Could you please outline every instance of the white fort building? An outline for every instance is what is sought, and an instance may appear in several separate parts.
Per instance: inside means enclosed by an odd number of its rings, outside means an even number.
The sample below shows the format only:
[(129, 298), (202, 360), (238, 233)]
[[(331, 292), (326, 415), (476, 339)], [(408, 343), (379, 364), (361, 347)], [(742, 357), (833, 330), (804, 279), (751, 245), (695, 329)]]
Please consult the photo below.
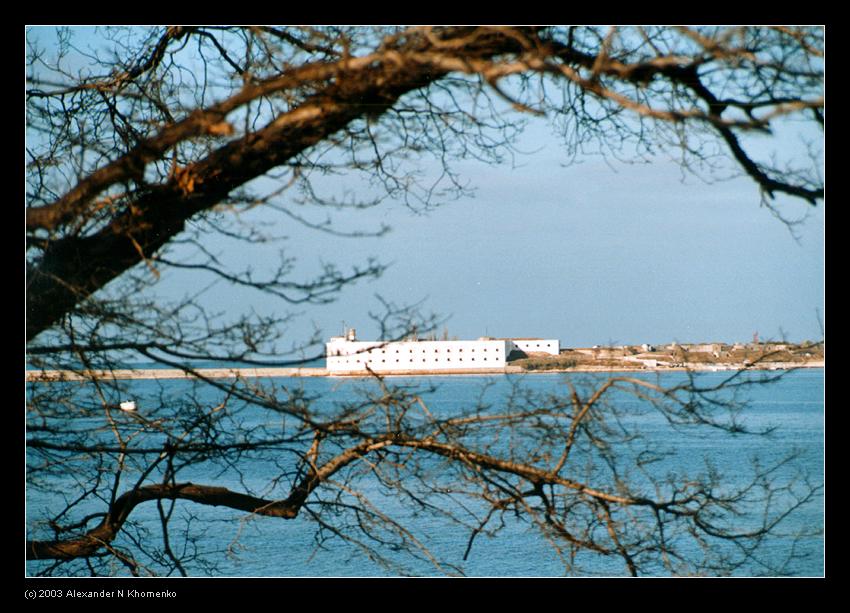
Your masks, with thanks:
[(512, 352), (559, 354), (560, 348), (558, 339), (532, 339), (526, 338), (498, 339), (483, 337), (476, 340), (416, 340), (394, 341), (357, 341), (355, 329), (347, 329), (344, 336), (331, 337), (326, 346), (326, 369), (331, 372), (365, 372), (369, 370), (377, 372), (424, 371), (451, 371), (504, 368)]

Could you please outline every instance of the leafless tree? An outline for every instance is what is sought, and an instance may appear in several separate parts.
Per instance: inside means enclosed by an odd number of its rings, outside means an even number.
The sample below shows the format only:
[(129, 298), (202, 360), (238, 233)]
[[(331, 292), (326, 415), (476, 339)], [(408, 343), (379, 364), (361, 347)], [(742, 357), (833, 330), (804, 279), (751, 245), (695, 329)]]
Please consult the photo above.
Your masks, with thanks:
[[(257, 380), (209, 380), (191, 366), (201, 360), (281, 365), (319, 354), (322, 330), (293, 342), (293, 308), (332, 301), (351, 282), (379, 277), (384, 265), (373, 260), (347, 269), (327, 264), (312, 278), (298, 279), (294, 258), (284, 252), (270, 273), (230, 269), (210, 237), (249, 245), (282, 239), (246, 221), (255, 207), (328, 232), (344, 232), (330, 221), (311, 220), (304, 210), (362, 209), (384, 198), (423, 208), (467, 189), (452, 162), (470, 158), (493, 164), (509, 156), (526, 117), (546, 116), (560, 129), (566, 150), (577, 156), (590, 149), (630, 159), (670, 150), (688, 170), (708, 174), (736, 169), (761, 187), (764, 203), (782, 215), (781, 199), (797, 199), (814, 206), (824, 195), (816, 142), (809, 161), (762, 159), (747, 151), (753, 133), (769, 138), (776, 124), (793, 119), (823, 127), (823, 29), (784, 27), (682, 28), (503, 27), (194, 27), (99, 29), (86, 49), (76, 43), (73, 29), (60, 30), (49, 48), (35, 28), (27, 33), (27, 337), (29, 358), (36, 366), (80, 371), (88, 380), (34, 385), (28, 391), (28, 482), (31, 517), (27, 554), (41, 573), (185, 573), (214, 567), (193, 540), (204, 515), (174, 515), (179, 502), (228, 507), (257, 517), (311, 519), (317, 543), (340, 538), (387, 567), (397, 568), (399, 550), (444, 572), (462, 572), (461, 561), (436, 556), (409, 523), (418, 514), (435, 514), (466, 530), (469, 556), (480, 533), (497, 534), (510, 513), (538, 529), (570, 572), (580, 572), (587, 555), (621, 560), (624, 573), (728, 573), (744, 568), (779, 574), (785, 569), (760, 557), (760, 547), (790, 513), (817, 496), (821, 488), (801, 474), (786, 480), (791, 457), (753, 466), (751, 482), (730, 489), (714, 469), (696, 475), (654, 475), (651, 468), (655, 454), (635, 430), (634, 415), (651, 411), (671, 426), (740, 433), (733, 393), (754, 383), (741, 373), (710, 389), (694, 378), (671, 388), (629, 376), (569, 384), (563, 397), (539, 397), (518, 389), (501, 408), (473, 402), (448, 416), (430, 408), (421, 391), (391, 385), (376, 375), (370, 393), (336, 402)], [(197, 294), (172, 303), (155, 296), (156, 281), (177, 270), (273, 296), (285, 307), (279, 316), (210, 313)], [(196, 376), (176, 393), (166, 387), (142, 415), (116, 409), (128, 383), (92, 372), (112, 369), (129, 356), (184, 369)], [(437, 328), (439, 321), (387, 302), (379, 319), (385, 340)], [(323, 179), (343, 173), (381, 195), (370, 201), (327, 195)], [(403, 522), (376, 501), (395, 496), (409, 512)], [(423, 159), (436, 159), (441, 176), (419, 174)], [(156, 516), (134, 521), (144, 507), (156, 506)], [(624, 393), (643, 400), (638, 404), (618, 402)], [(264, 466), (263, 477), (244, 473), (249, 467)], [(197, 475), (222, 475), (200, 484)], [(758, 521), (736, 525), (743, 514)]]

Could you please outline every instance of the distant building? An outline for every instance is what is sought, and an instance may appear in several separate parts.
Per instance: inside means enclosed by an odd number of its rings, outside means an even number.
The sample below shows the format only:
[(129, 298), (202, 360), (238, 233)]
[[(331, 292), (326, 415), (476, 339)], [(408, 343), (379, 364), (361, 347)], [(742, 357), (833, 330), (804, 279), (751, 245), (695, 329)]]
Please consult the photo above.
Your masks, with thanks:
[(557, 356), (560, 352), (559, 340), (555, 339), (525, 338), (512, 338), (510, 339), (502, 339), (511, 343), (515, 349), (528, 353), (545, 353)]
[(699, 353), (706, 353), (719, 354), (723, 349), (723, 343), (704, 343), (702, 344), (695, 344), (687, 346), (687, 350), (692, 352)]
[(484, 337), (477, 340), (447, 340), (357, 341), (355, 331), (351, 329), (346, 331), (344, 336), (331, 337), (326, 346), (326, 369), (332, 372), (354, 372), (371, 370), (375, 372), (464, 370), (504, 368), (512, 351), (519, 350), (526, 353), (543, 352), (558, 355), (560, 350), (559, 341), (555, 339), (495, 339)]
[(788, 351), (792, 349), (792, 345), (788, 343), (764, 343), (763, 347), (765, 351)]

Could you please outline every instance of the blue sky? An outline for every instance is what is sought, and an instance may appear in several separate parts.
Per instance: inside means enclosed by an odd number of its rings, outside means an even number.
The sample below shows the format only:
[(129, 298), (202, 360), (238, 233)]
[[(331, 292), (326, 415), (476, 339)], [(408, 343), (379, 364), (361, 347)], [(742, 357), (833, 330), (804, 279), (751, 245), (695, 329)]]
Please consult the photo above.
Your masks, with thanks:
[[(564, 166), (565, 152), (543, 123), (528, 130), (519, 147), (536, 152), (516, 158), (514, 167), (461, 161), (458, 166), (477, 192), (473, 195), (417, 215), (397, 202), (386, 202), (374, 209), (334, 214), (337, 228), (368, 229), (387, 224), (393, 229), (381, 238), (338, 238), (302, 226), (260, 209), (244, 216), (246, 222), (257, 219), (287, 235), (286, 250), (298, 256), (305, 272), (321, 259), (347, 267), (374, 256), (391, 266), (381, 279), (348, 288), (334, 305), (302, 309), (303, 334), (317, 324), (328, 335), (338, 333), (344, 321), (367, 340), (376, 333), (367, 313), (380, 310), (375, 293), (398, 304), (424, 301), (422, 308), (446, 317), (449, 334), (463, 339), (481, 336), (539, 336), (560, 339), (562, 346), (651, 342), (749, 341), (756, 330), (762, 339), (819, 339), (824, 295), (824, 208), (789, 202), (782, 205), (786, 215), (807, 217), (793, 232), (759, 204), (757, 186), (745, 178), (709, 183), (683, 173), (679, 165), (662, 157), (650, 164), (623, 164), (593, 156)], [(208, 293), (212, 304), (224, 310), (244, 309), (246, 302), (261, 313), (282, 307), (259, 296), (241, 296), (221, 287)], [(233, 253), (232, 266), (258, 265), (265, 255)], [(327, 182), (328, 192), (348, 187), (344, 176)]]
[[(305, 276), (320, 260), (348, 268), (373, 256), (392, 265), (381, 279), (348, 288), (334, 305), (304, 308), (292, 335), (307, 337), (316, 325), (328, 335), (338, 333), (344, 321), (367, 339), (377, 332), (367, 314), (380, 309), (376, 293), (395, 303), (415, 303), (446, 318), (449, 333), (462, 339), (482, 336), (539, 336), (560, 339), (563, 346), (651, 342), (746, 341), (757, 331), (763, 339), (785, 337), (794, 341), (819, 338), (824, 296), (824, 207), (778, 201), (790, 217), (808, 215), (792, 232), (760, 205), (757, 186), (746, 177), (709, 183), (682, 172), (679, 165), (660, 156), (648, 164), (625, 164), (597, 156), (579, 157), (576, 164), (565, 165), (566, 154), (545, 121), (533, 121), (516, 146), (530, 153), (516, 157), (513, 166), (464, 161), (455, 164), (476, 194), (418, 214), (391, 200), (371, 210), (334, 212), (335, 227), (371, 229), (386, 223), (393, 229), (384, 237), (347, 239), (312, 230), (276, 213), (258, 208), (242, 215), (246, 223), (256, 222), (289, 238), (283, 245), (298, 261)], [(250, 309), (266, 314), (288, 308), (262, 295), (238, 292), (219, 284), (204, 295), (209, 307), (234, 314)], [(231, 246), (215, 238), (208, 248), (225, 253), (223, 259), (234, 271), (248, 265), (258, 268), (275, 257), (279, 245)], [(209, 281), (175, 273), (165, 275), (156, 292), (175, 298)], [(337, 195), (357, 184), (361, 200), (371, 196), (361, 183), (347, 177), (336, 177), (316, 186)], [(778, 140), (785, 156), (802, 149), (790, 121)], [(423, 161), (424, 176), (438, 177), (438, 169)], [(325, 211), (307, 212), (315, 219), (324, 219)], [(766, 139), (754, 146), (767, 152)]]

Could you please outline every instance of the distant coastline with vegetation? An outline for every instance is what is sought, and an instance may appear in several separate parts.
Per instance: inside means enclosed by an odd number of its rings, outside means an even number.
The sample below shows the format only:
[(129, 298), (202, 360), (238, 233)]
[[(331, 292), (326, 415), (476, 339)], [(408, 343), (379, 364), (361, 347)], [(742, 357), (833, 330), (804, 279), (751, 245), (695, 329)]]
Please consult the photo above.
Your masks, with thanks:
[(824, 342), (806, 342), (801, 343), (769, 342), (742, 344), (710, 343), (684, 344), (674, 343), (656, 346), (646, 344), (562, 349), (558, 356), (542, 354), (509, 355), (509, 368), (526, 371), (588, 371), (659, 370), (716, 370), (769, 369), (811, 367), (824, 367)]
[[(709, 343), (692, 344), (597, 346), (586, 348), (562, 348), (558, 356), (542, 353), (527, 353), (515, 351), (509, 357), (505, 368), (453, 370), (404, 371), (381, 373), (381, 376), (418, 376), (574, 372), (680, 371), (761, 370), (780, 370), (802, 368), (824, 368), (824, 342), (804, 342), (800, 343), (761, 343), (739, 344)], [(314, 377), (318, 376), (367, 377), (375, 375), (369, 372), (331, 373), (324, 367), (304, 367), (282, 368), (231, 367), (179, 369), (128, 368), (100, 372), (63, 370), (28, 370), (25, 377), (29, 381), (62, 381), (85, 380), (92, 376), (116, 379), (240, 378), (269, 377)]]

